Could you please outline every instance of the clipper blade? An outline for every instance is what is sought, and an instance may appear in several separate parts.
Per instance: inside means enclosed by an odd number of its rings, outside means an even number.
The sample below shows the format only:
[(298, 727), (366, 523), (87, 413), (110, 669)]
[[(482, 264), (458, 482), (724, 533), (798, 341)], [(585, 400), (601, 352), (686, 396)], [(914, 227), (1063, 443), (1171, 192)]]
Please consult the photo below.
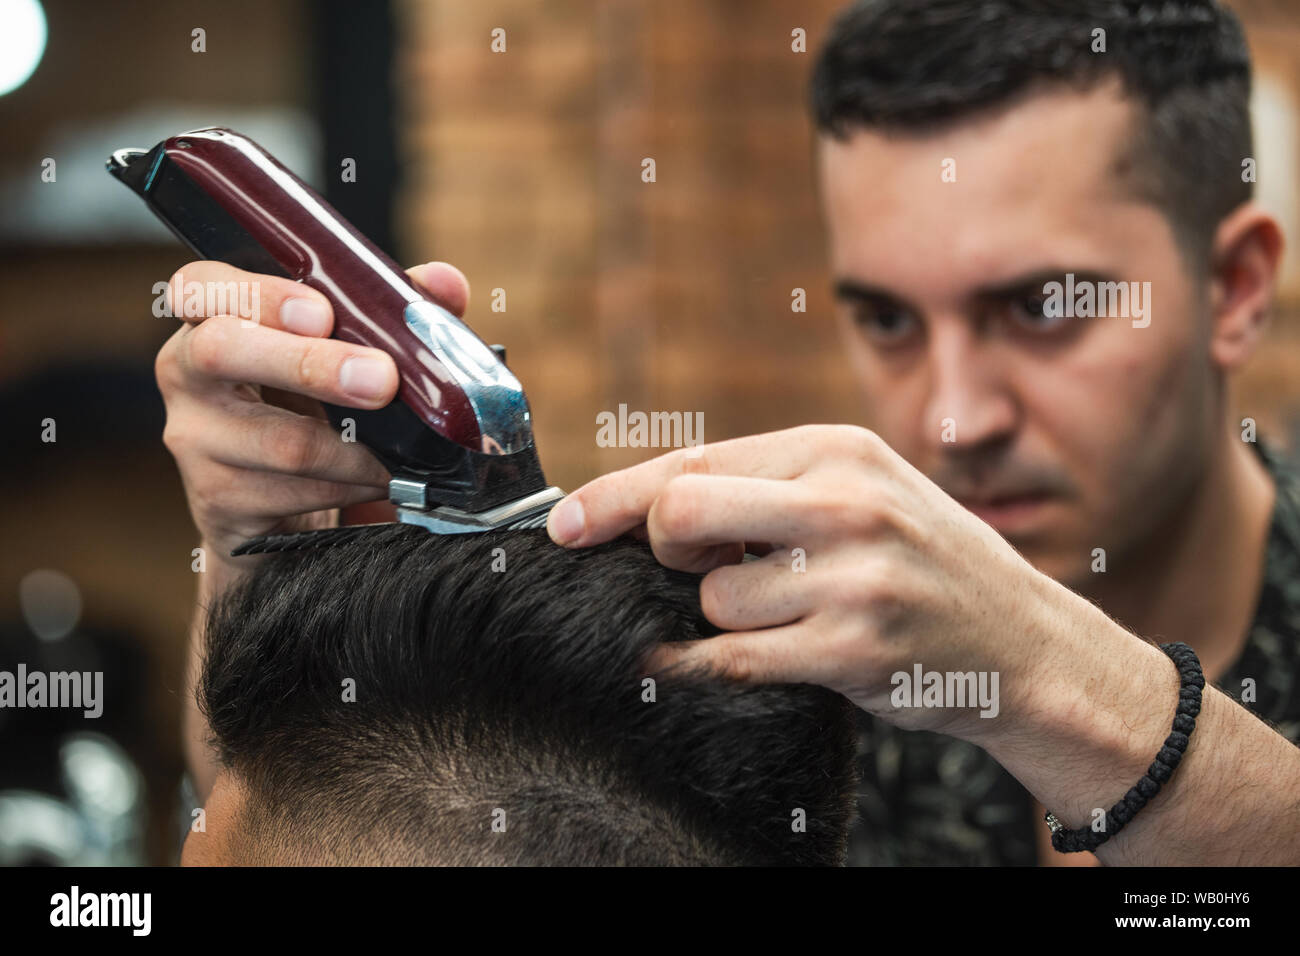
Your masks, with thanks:
[[(551, 487), (546, 490), (478, 515), (469, 515), (454, 509), (440, 508), (424, 511), (398, 507), (398, 523), (421, 527), (433, 534), (457, 534), (505, 531), (537, 530), (545, 527), (550, 510), (565, 496), (559, 488)], [(252, 555), (327, 548), (379, 527), (388, 527), (389, 523), (356, 525), (283, 534), (263, 535), (244, 542), (231, 552), (232, 556)]]
[(440, 506), (426, 509), (406, 504), (406, 499), (395, 500), (399, 522), (422, 526), (432, 533), (441, 534), (478, 533), (495, 530), (526, 530), (544, 527), (550, 510), (565, 495), (561, 489), (552, 486), (488, 510), (471, 514), (452, 507)]
[(533, 516), (501, 526), (503, 530), (524, 530), (542, 528), (546, 526), (550, 508)]

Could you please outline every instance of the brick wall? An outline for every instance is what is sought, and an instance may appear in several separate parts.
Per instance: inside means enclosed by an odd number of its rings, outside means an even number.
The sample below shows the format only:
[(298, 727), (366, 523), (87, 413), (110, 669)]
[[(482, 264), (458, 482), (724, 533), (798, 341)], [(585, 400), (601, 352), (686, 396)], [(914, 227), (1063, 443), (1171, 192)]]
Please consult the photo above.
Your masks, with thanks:
[[(397, 66), (404, 103), (405, 194), (399, 209), (399, 237), (412, 259), (447, 258), (466, 270), (474, 290), (468, 321), (488, 340), (504, 342), (533, 402), (543, 460), (552, 479), (566, 487), (649, 454), (645, 450), (596, 448), (595, 413), (626, 403), (631, 409), (703, 411), (705, 438), (711, 440), (815, 420), (851, 420), (855, 413), (852, 386), (827, 320), (829, 301), (815, 201), (804, 100), (811, 55), (791, 52), (791, 30), (799, 26), (817, 35), (836, 4), (720, 3), (548, 2), (544, 5), (491, 1), (468, 4), (401, 3), (397, 12), (405, 40)], [(808, 289), (808, 312), (791, 313), (791, 289)], [(490, 311), (492, 289), (505, 289), (506, 312)], [(491, 52), (491, 31), (505, 29), (506, 52)], [(655, 161), (655, 183), (641, 181), (645, 158)]]
[[(565, 487), (650, 455), (648, 450), (596, 448), (595, 414), (618, 408), (702, 411), (708, 441), (811, 421), (861, 421), (854, 387), (831, 326), (822, 234), (816, 206), (805, 98), (811, 59), (840, 0), (793, 4), (776, 0), (669, 0), (652, 4), (621, 0), (549, 0), (544, 4), (500, 0), (448, 4), (400, 0), (396, 85), (400, 92), (405, 182), (398, 213), (399, 241), (411, 259), (445, 258), (465, 269), (474, 288), (468, 321), (488, 340), (503, 342), (533, 401), (542, 456), (551, 478)], [(1266, 350), (1238, 386), (1247, 412), (1279, 428), (1300, 402), (1300, 351), (1290, 310), (1300, 295), (1300, 270), (1293, 269), (1283, 287), (1287, 302), (1275, 333), (1282, 348)], [(1292, 40), (1300, 25), (1300, 11), (1260, 1), (1242, 4), (1261, 64), (1299, 89)], [(807, 289), (807, 313), (791, 313), (791, 289)], [(806, 29), (808, 54), (791, 52), (791, 30)], [(656, 183), (641, 182), (642, 159), (655, 159)], [(490, 310), (493, 289), (505, 290), (506, 312)], [(505, 53), (491, 51), (493, 29), (505, 30)]]

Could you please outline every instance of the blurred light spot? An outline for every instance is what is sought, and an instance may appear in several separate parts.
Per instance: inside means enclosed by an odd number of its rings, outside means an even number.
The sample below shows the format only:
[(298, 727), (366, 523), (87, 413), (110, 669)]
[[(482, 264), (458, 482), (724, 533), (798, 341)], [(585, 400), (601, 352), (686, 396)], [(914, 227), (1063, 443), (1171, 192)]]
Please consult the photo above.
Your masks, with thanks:
[(61, 572), (50, 570), (37, 570), (26, 575), (19, 585), (19, 595), (22, 612), (27, 624), (38, 637), (46, 641), (55, 641), (63, 638), (75, 627), (80, 617), (82, 601), (78, 587), (73, 580)]
[(45, 14), (38, 0), (0, 0), (0, 95), (7, 94), (25, 83), (35, 70), (44, 53), (47, 37), (47, 24)]
[(124, 752), (110, 739), (100, 735), (82, 734), (68, 739), (60, 748), (66, 789), (75, 802), (91, 815), (119, 817), (127, 815), (135, 808), (141, 795), (141, 783), (137, 772)]
[(76, 863), (83, 844), (83, 835), (79, 820), (72, 808), (48, 795), (32, 791), (0, 791), (0, 866), (51, 865), (71, 865)]

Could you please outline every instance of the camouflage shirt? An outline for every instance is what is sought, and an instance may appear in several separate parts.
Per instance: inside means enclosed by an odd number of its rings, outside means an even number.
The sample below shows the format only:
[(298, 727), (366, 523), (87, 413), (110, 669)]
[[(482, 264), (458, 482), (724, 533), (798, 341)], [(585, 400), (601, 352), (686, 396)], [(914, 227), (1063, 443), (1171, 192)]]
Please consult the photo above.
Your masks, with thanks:
[[(1046, 826), (1033, 816), (1033, 798), (1016, 779), (976, 745), (927, 732), (900, 730), (860, 711), (860, 753), (862, 780), (859, 802), (860, 815), (850, 840), (850, 865), (1037, 865), (1037, 828)], [(1265, 569), (1253, 622), (1241, 655), (1214, 685), (1240, 701), (1245, 679), (1254, 680), (1256, 700), (1244, 704), (1293, 742), (1300, 741), (1300, 476), (1284, 465), (1276, 452), (1259, 443), (1254, 446), (1276, 481), (1277, 497), (1268, 538)]]

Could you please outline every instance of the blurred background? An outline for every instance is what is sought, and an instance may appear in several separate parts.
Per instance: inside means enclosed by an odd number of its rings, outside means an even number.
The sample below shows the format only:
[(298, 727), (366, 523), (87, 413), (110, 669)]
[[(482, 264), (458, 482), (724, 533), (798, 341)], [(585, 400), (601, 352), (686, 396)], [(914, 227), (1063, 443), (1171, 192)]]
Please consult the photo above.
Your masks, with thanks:
[[(191, 258), (134, 196), (104, 173), (104, 161), (116, 147), (147, 147), (182, 130), (220, 124), (246, 132), (316, 187), (369, 237), (405, 265), (445, 258), (466, 271), (474, 291), (466, 320), (486, 341), (503, 343), (531, 401), (547, 477), (565, 489), (654, 452), (596, 446), (595, 414), (617, 408), (703, 411), (707, 441), (816, 421), (862, 422), (853, 385), (833, 332), (805, 103), (811, 59), (840, 0), (546, 0), (390, 0), (383, 2), (224, 0), (173, 3), (0, 0), (0, 482), (0, 668), (105, 670), (105, 717), (92, 722), (70, 711), (0, 710), (0, 862), (172, 863), (191, 808), (181, 796), (180, 696), (196, 542), (175, 468), (162, 445), (163, 409), (152, 376), (153, 357), (176, 323), (152, 315), (153, 287)], [(1294, 449), (1300, 417), (1300, 5), (1286, 0), (1236, 0), (1255, 53), (1259, 195), (1283, 220), (1291, 240), (1271, 342), (1239, 384), (1238, 404), (1275, 442)], [(642, 158), (656, 160), (655, 186), (641, 183)], [(807, 290), (807, 312), (790, 311), (792, 289)], [(792, 52), (792, 30), (806, 30), (808, 53)], [(356, 182), (340, 182), (343, 159), (356, 160)], [(506, 53), (491, 51), (493, 29), (505, 29)], [(43, 420), (56, 420), (57, 442), (42, 442)], [(506, 290), (505, 312), (490, 309), (494, 289)]]

